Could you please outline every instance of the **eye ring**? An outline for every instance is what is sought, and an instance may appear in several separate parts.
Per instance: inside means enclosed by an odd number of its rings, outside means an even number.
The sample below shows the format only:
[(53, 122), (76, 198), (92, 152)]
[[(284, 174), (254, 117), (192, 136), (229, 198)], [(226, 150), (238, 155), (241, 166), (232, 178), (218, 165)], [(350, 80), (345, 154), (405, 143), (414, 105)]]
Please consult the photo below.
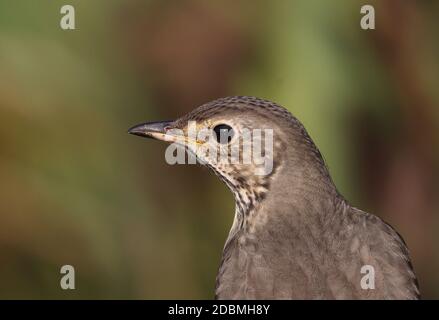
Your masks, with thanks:
[(234, 131), (232, 127), (226, 124), (219, 124), (214, 126), (213, 130), (215, 134), (215, 138), (217, 143), (222, 144), (226, 144), (230, 143), (230, 142), (234, 136)]

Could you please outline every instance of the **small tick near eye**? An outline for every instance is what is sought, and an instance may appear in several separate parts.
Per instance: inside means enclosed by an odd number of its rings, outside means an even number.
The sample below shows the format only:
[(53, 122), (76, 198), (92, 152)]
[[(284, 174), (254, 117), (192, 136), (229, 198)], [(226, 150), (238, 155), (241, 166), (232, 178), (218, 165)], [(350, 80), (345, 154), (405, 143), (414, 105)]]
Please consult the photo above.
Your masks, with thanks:
[(214, 127), (213, 129), (214, 133), (215, 131), (216, 141), (221, 144), (226, 144), (230, 142), (234, 135), (234, 133), (233, 128), (228, 125), (224, 124), (219, 124)]

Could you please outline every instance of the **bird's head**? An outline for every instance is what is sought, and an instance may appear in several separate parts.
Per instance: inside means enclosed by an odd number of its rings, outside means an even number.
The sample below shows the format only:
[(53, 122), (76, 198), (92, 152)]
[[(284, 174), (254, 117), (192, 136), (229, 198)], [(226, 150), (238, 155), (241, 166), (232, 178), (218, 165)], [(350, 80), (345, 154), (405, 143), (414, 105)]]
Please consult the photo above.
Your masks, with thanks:
[[(192, 163), (196, 157), (197, 162), (210, 168), (225, 182), (235, 195), (237, 199), (244, 203), (257, 200), (265, 195), (269, 187), (270, 182), (280, 167), (287, 165), (296, 167), (297, 172), (307, 166), (321, 166), (323, 161), (317, 149), (299, 121), (295, 118), (284, 108), (272, 102), (252, 97), (229, 97), (216, 100), (203, 105), (174, 121), (149, 122), (134, 126), (128, 132), (132, 134), (164, 141), (171, 143), (166, 152), (165, 158), (170, 163)], [(188, 157), (181, 151), (185, 149), (188, 153)]]

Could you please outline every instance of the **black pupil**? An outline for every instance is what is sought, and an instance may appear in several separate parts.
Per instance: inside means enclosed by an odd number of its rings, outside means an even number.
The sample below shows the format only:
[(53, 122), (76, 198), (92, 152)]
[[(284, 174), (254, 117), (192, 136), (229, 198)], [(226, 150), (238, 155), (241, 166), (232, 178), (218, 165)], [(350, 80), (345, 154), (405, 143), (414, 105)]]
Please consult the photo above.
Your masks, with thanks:
[(214, 129), (213, 129), (216, 135), (216, 138), (217, 142), (224, 144), (230, 142), (234, 134), (233, 130), (229, 125), (223, 124), (222, 124), (215, 126)]

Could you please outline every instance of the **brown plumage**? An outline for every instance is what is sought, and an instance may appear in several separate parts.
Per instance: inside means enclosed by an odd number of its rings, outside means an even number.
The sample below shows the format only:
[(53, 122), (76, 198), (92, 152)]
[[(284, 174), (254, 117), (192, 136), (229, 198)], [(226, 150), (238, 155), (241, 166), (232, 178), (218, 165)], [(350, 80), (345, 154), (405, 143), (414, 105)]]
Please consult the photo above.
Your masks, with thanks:
[[(418, 299), (419, 291), (406, 246), (396, 231), (378, 217), (352, 207), (337, 191), (321, 155), (301, 123), (284, 108), (272, 102), (252, 97), (230, 97), (213, 101), (204, 105), (175, 121), (142, 124), (130, 129), (130, 133), (168, 141), (173, 139), (172, 129), (181, 129), (186, 135), (188, 121), (195, 121), (202, 126), (214, 130), (218, 123), (231, 129), (236, 137), (246, 129), (273, 129), (273, 149), (264, 155), (272, 160), (272, 170), (261, 176), (261, 164), (249, 163), (218, 163), (191, 146), (184, 146), (188, 151), (193, 153), (225, 182), (235, 197), (236, 206), (234, 222), (225, 245), (216, 283), (216, 297), (220, 299)], [(233, 137), (228, 143), (221, 144), (217, 141), (206, 142), (220, 150), (230, 151), (240, 140)], [(374, 288), (364, 286), (364, 277), (373, 275), (362, 270), (365, 266), (374, 270)]]

